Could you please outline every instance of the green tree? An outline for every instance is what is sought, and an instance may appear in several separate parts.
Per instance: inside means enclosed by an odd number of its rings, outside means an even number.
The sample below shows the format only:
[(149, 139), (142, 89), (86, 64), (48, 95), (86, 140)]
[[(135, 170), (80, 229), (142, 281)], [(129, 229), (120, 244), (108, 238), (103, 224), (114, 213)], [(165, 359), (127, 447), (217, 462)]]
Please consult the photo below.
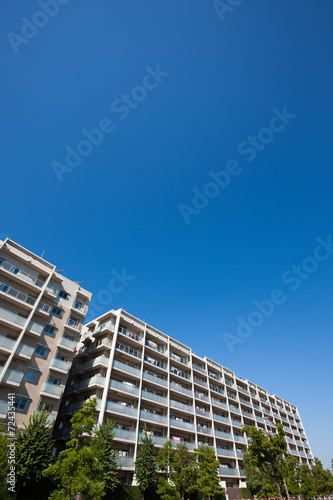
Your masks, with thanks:
[(248, 451), (246, 451), (243, 456), (243, 460), (246, 477), (246, 483), (252, 494), (259, 498), (277, 497), (277, 489), (275, 484), (270, 481), (268, 477), (262, 471), (258, 469), (256, 465), (256, 461)]
[(284, 467), (284, 474), (287, 485), (288, 491), (292, 496), (298, 496), (300, 492), (299, 481), (299, 473), (300, 465), (295, 457), (291, 455), (288, 455), (285, 460)]
[(158, 469), (162, 474), (159, 478), (158, 483), (158, 487), (157, 492), (162, 500), (178, 500), (180, 496), (172, 481), (174, 472), (174, 463), (175, 451), (169, 438), (164, 445), (160, 450), (156, 458), (156, 462)]
[(114, 491), (118, 484), (117, 473), (118, 466), (117, 462), (118, 452), (114, 449), (113, 440), (115, 435), (114, 424), (110, 419), (97, 428), (96, 434), (90, 444), (95, 447), (98, 455), (99, 452), (99, 460), (101, 464), (103, 472), (103, 479), (105, 482), (106, 491), (110, 492)]
[(7, 453), (8, 449), (7, 447), (8, 443), (8, 437), (7, 433), (4, 428), (3, 422), (0, 422), (0, 498), (4, 500), (9, 500), (10, 496), (8, 489), (10, 486), (7, 480), (7, 475), (9, 472), (9, 466)]
[(300, 481), (301, 483), (300, 492), (304, 497), (306, 500), (310, 500), (315, 494), (314, 482), (312, 477), (312, 473), (311, 470), (307, 464), (302, 464), (300, 470)]
[(251, 440), (248, 448), (248, 452), (252, 459), (252, 464), (268, 484), (275, 484), (277, 488), (280, 499), (282, 500), (282, 491), (284, 487), (285, 461), (286, 448), (285, 435), (282, 424), (276, 425), (277, 435), (266, 434), (259, 429), (251, 427), (244, 426), (242, 430), (244, 431)]
[(312, 468), (311, 473), (314, 485), (315, 494), (324, 496), (329, 493), (333, 490), (333, 478), (331, 473), (329, 469), (325, 470), (321, 462), (318, 458), (314, 457), (314, 465)]
[(182, 499), (183, 500), (185, 495), (196, 482), (195, 455), (189, 452), (188, 448), (185, 443), (182, 443), (177, 446), (174, 457), (174, 461), (173, 465), (174, 471), (173, 470), (172, 480), (180, 494)]
[(100, 459), (101, 455), (97, 447), (90, 444), (96, 424), (96, 419), (98, 414), (96, 408), (97, 400), (93, 399), (83, 403), (83, 408), (72, 417), (71, 422), (73, 429), (71, 433), (71, 440), (66, 443), (67, 449), (61, 452), (58, 460), (44, 471), (44, 475), (56, 483), (56, 490), (50, 495), (50, 500), (71, 500), (76, 495), (83, 500), (98, 500), (102, 499), (105, 493), (106, 483), (104, 480), (104, 471)]
[(141, 438), (141, 442), (138, 447), (137, 456), (135, 463), (135, 474), (143, 499), (147, 490), (152, 489), (155, 484), (156, 464), (154, 454), (154, 446), (151, 437), (147, 435), (147, 431), (145, 427), (143, 436)]
[(213, 449), (206, 445), (194, 450), (195, 454), (196, 462), (195, 466), (197, 474), (195, 484), (189, 488), (189, 491), (197, 491), (201, 494), (203, 498), (209, 500), (216, 495), (222, 494), (223, 490), (219, 484), (218, 469), (219, 465), (219, 461), (217, 460)]
[(18, 489), (23, 486), (33, 486), (38, 484), (42, 478), (42, 471), (51, 464), (53, 458), (52, 453), (54, 445), (54, 440), (51, 434), (51, 428), (48, 422), (49, 413), (44, 409), (40, 412), (35, 411), (29, 418), (28, 425), (24, 424), (24, 429), (17, 432), (16, 449), (16, 476)]

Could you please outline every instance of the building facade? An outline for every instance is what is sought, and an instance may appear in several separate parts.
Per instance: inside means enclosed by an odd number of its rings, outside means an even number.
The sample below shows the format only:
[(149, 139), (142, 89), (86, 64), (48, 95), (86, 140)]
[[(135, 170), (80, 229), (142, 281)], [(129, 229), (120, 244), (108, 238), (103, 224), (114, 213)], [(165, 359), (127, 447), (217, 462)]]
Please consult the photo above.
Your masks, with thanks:
[(57, 272), (56, 267), (8, 238), (0, 243), (0, 419), (6, 419), (8, 408), (8, 396), (15, 394), (16, 425), (21, 428), (23, 423), (27, 423), (29, 415), (45, 406), (50, 412), (50, 422), (54, 421), (57, 415), (62, 395), (64, 390), (91, 296), (91, 294), (72, 281)]
[(81, 344), (73, 364), (55, 428), (55, 435), (58, 440), (68, 439), (70, 432), (70, 420), (74, 412), (81, 408), (85, 400), (96, 397), (100, 423), (108, 418), (114, 421), (116, 430), (115, 445), (119, 451), (119, 474), (122, 481), (128, 484), (133, 482), (134, 469), (133, 465), (141, 435), (145, 427), (152, 437), (157, 452), (169, 437), (175, 447), (182, 441), (191, 450), (206, 443), (214, 449), (220, 463), (219, 474), (223, 486), (231, 488), (245, 486), (243, 456), (248, 442), (241, 429), (244, 424), (272, 433), (279, 422), (284, 425), (288, 450), (301, 463), (312, 464), (313, 456), (297, 408), (255, 384), (237, 377), (232, 371), (209, 359), (199, 357), (186, 346), (120, 309), (111, 311), (86, 324), (82, 331)]

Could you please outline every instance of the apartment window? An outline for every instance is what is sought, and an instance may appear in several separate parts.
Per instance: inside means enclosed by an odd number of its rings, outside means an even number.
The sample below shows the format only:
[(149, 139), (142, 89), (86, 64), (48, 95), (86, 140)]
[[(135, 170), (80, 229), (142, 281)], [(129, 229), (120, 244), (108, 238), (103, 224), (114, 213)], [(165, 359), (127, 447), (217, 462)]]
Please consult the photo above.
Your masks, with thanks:
[(57, 307), (53, 307), (52, 312), (52, 314), (58, 317), (61, 317), (62, 311), (63, 310)]
[(67, 357), (63, 356), (64, 355), (57, 354), (56, 357), (56, 359), (63, 361), (67, 361)]
[(4, 284), (0, 291), (7, 292), (10, 287), (10, 286), (8, 283)]
[(52, 377), (49, 377), (48, 383), (55, 385), (60, 385), (60, 380), (56, 379)]
[(39, 357), (44, 358), (46, 357), (47, 349), (43, 347), (38, 345), (35, 350), (35, 355)]
[(53, 337), (54, 335), (55, 329), (56, 328), (50, 325), (46, 325), (44, 329), (44, 333), (48, 335)]
[(24, 411), (27, 401), (26, 399), (18, 397), (16, 397), (15, 400), (14, 407), (19, 411)]
[(34, 370), (28, 369), (25, 374), (24, 379), (30, 382), (36, 382), (39, 372), (38, 372)]
[(0, 259), (0, 265), (2, 265), (5, 261), (5, 259), (1, 258)]
[(60, 289), (59, 294), (58, 296), (63, 299), (68, 300), (69, 294), (61, 290)]
[(41, 402), (39, 406), (39, 411), (43, 411), (43, 409), (46, 411), (51, 412), (52, 410), (51, 405), (46, 404), (42, 402)]

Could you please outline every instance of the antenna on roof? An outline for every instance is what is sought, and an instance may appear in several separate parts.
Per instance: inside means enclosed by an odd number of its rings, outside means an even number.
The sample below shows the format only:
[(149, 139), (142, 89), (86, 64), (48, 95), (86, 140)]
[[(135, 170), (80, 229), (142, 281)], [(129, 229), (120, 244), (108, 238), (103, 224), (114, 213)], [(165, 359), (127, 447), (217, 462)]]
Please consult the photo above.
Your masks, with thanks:
[(76, 284), (81, 284), (84, 282), (82, 281), (75, 281)]
[(45, 252), (45, 249), (42, 253), (41, 257), (42, 259)]

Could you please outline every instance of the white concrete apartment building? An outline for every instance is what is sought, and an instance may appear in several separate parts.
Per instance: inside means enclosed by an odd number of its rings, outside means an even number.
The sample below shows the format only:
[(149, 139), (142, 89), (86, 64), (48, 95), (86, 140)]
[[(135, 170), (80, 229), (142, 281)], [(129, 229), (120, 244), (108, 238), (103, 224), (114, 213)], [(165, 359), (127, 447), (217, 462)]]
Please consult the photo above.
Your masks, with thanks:
[(174, 445), (184, 441), (190, 450), (205, 443), (213, 448), (220, 462), (219, 473), (223, 487), (245, 487), (245, 478), (242, 458), (247, 445), (246, 437), (241, 431), (243, 424), (271, 432), (277, 423), (283, 423), (287, 436), (288, 451), (302, 463), (311, 463), (313, 458), (297, 408), (255, 384), (237, 377), (234, 373), (212, 360), (197, 356), (191, 349), (124, 311), (120, 309), (110, 311), (85, 325), (82, 332), (81, 346), (74, 360), (55, 429), (55, 435), (60, 440), (69, 438), (71, 416), (88, 398), (97, 397), (100, 423), (107, 417), (116, 423), (116, 446), (120, 452), (119, 471), (122, 482), (132, 484), (134, 471), (133, 464), (141, 434), (146, 426), (156, 446), (156, 453), (169, 437)]
[(60, 403), (85, 317), (91, 294), (72, 281), (61, 275), (52, 264), (7, 238), (0, 242), (0, 419), (6, 419), (8, 408), (8, 395), (15, 394), (16, 425), (21, 428), (23, 423), (27, 423), (29, 415), (45, 406), (51, 412), (50, 421), (54, 421), (57, 415)]

